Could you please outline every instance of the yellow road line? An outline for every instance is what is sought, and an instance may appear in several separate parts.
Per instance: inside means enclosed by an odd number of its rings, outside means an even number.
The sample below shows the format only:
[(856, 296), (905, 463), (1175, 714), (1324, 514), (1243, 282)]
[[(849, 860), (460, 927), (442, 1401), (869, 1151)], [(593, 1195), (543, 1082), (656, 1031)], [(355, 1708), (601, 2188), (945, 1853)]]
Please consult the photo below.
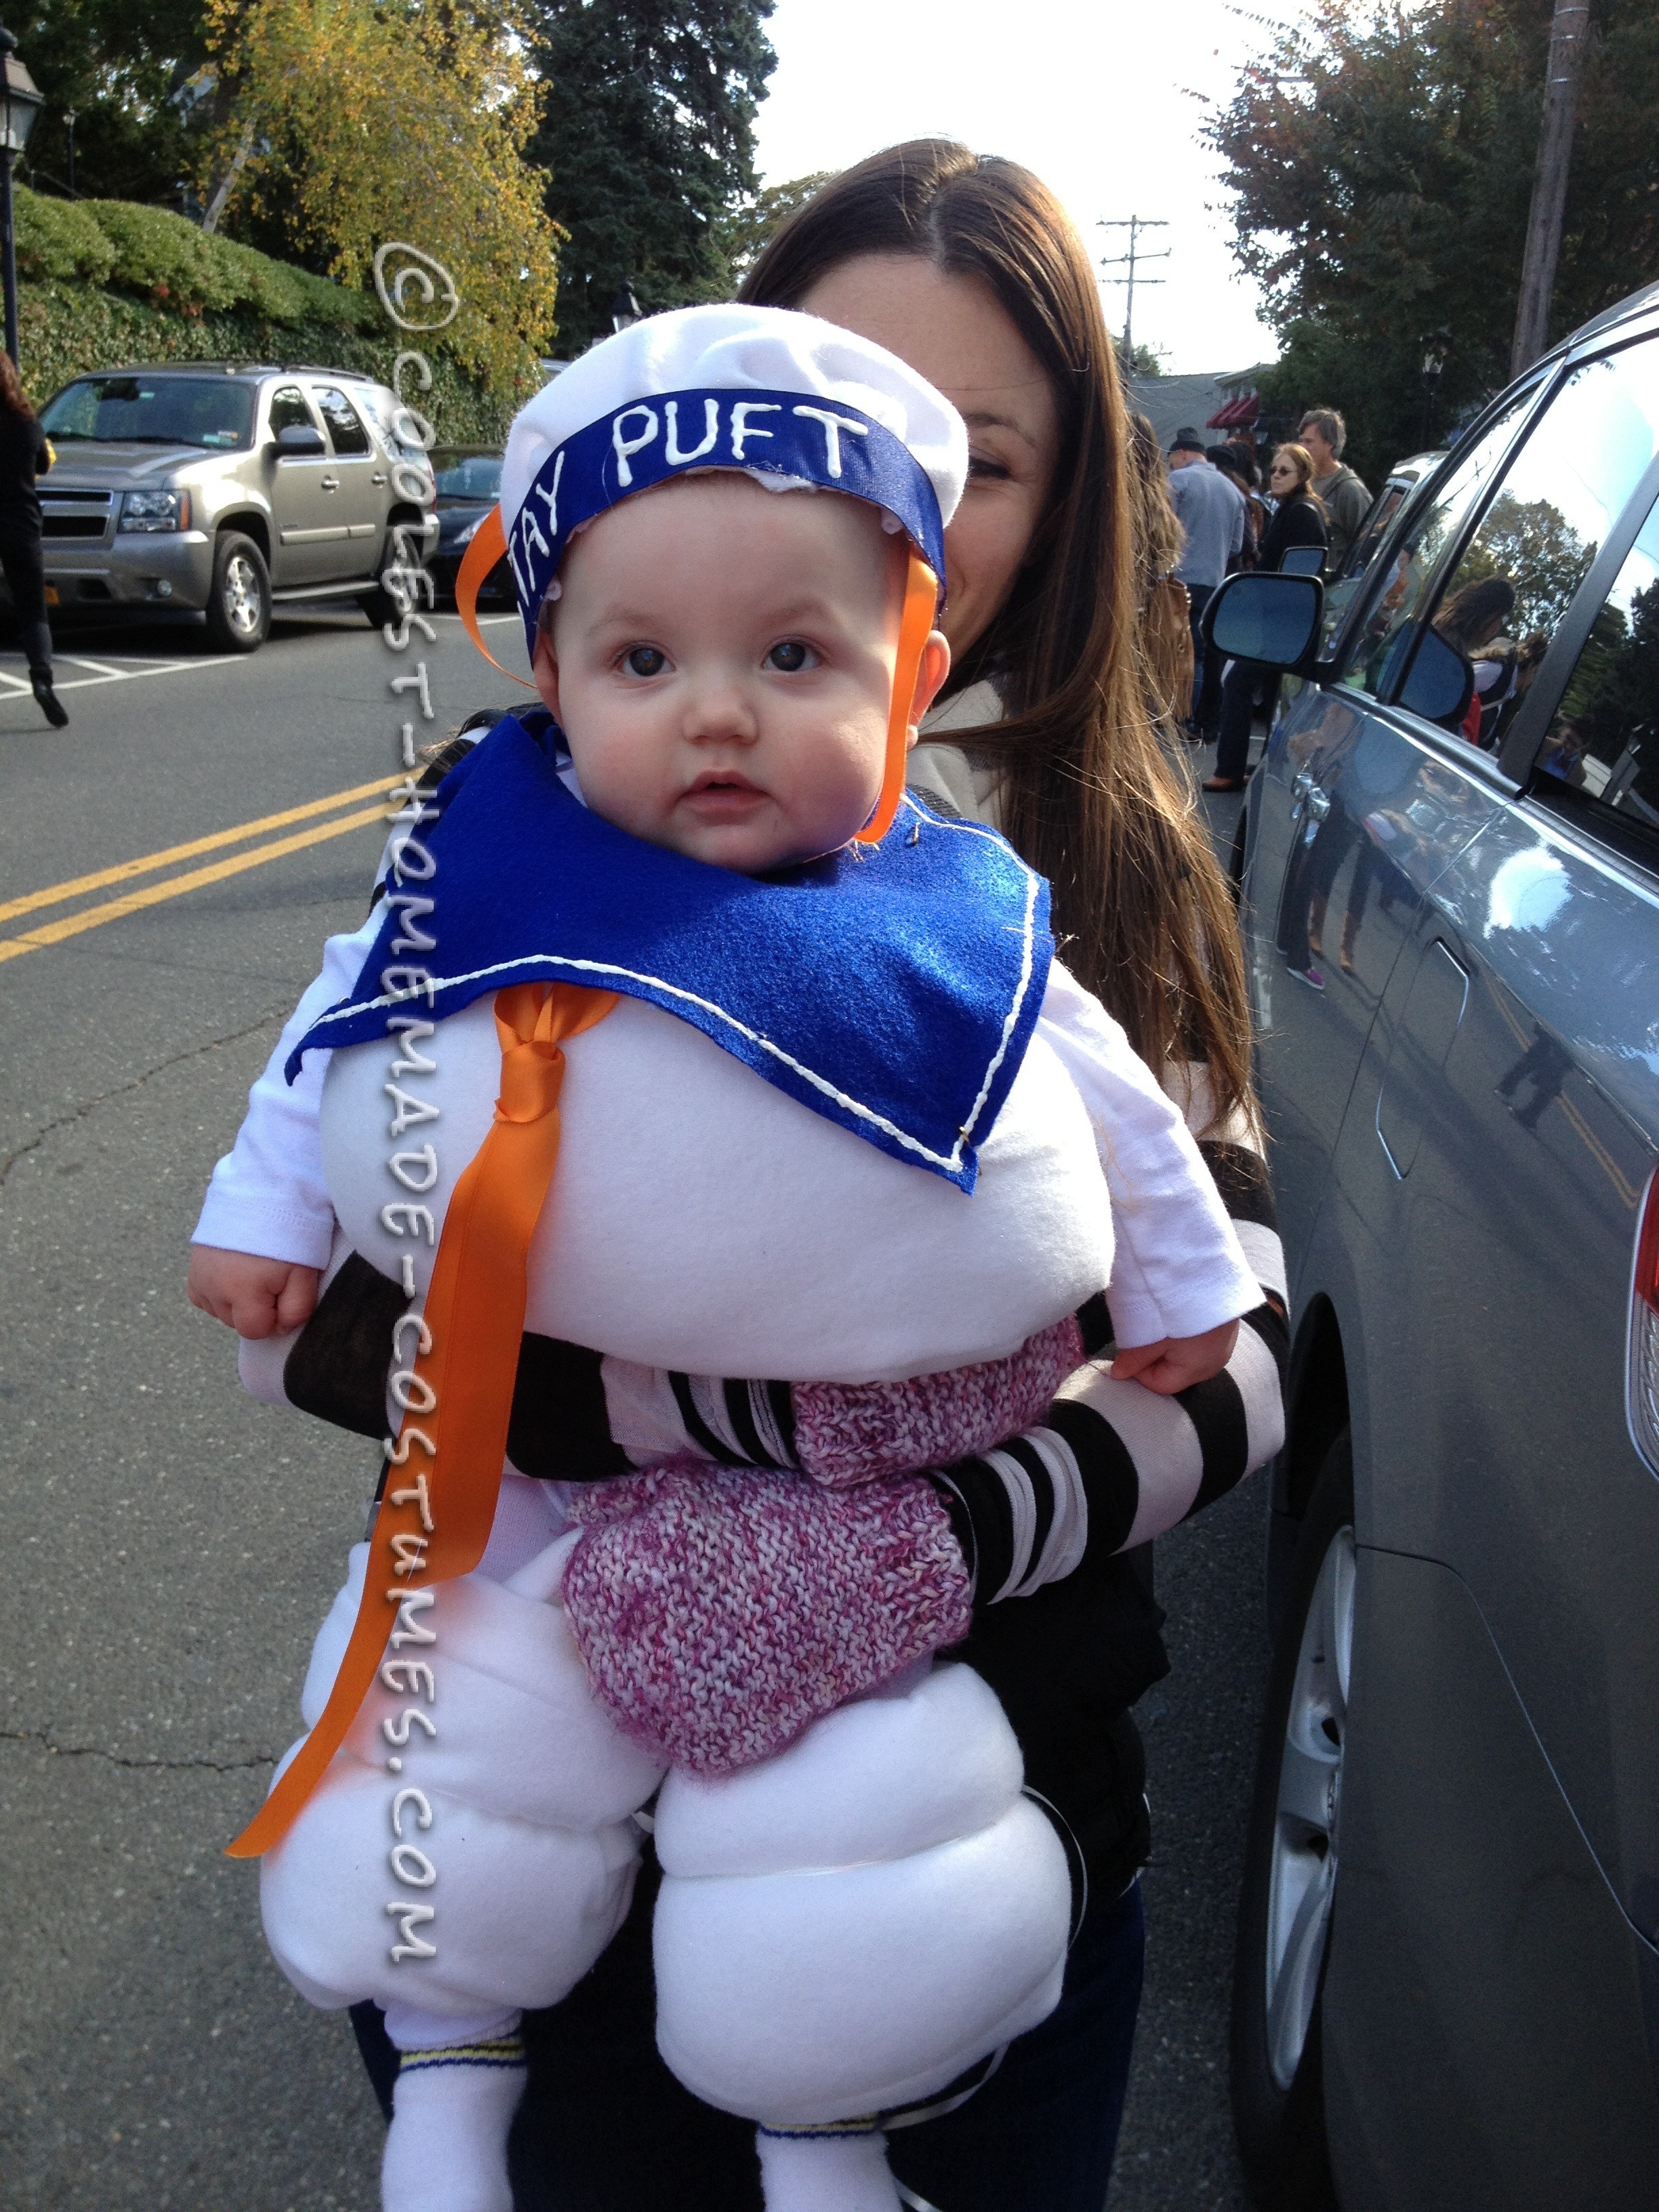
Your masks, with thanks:
[(382, 806), (376, 806), (123, 896), (11, 939), (0, 939), (0, 963), (63, 941), (81, 933), (359, 828), (375, 823), (384, 831), (387, 820)]
[(0, 904), (0, 921), (54, 904), (134, 877), (322, 813), (390, 787), (389, 775), (368, 784), (350, 787), (321, 799), (52, 886)]

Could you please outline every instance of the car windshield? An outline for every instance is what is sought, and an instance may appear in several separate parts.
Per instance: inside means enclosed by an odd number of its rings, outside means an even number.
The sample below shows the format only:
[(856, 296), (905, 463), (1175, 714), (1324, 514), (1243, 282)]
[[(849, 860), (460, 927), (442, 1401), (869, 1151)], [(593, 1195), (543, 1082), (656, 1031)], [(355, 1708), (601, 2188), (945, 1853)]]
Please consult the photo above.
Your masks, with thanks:
[(494, 501), (499, 497), (503, 460), (500, 455), (471, 455), (460, 459), (436, 473), (435, 483), (439, 497)]
[(54, 441), (92, 441), (188, 446), (212, 449), (246, 447), (250, 441), (254, 397), (252, 386), (224, 377), (152, 376), (138, 374), (79, 379), (58, 394), (41, 414), (41, 426)]

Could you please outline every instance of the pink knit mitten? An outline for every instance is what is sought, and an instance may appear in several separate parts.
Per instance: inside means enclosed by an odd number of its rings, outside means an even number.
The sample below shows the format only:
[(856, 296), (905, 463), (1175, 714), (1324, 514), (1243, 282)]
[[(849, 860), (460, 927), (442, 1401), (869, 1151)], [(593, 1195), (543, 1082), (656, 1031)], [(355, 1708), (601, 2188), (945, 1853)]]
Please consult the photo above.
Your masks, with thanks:
[(1034, 1335), (1011, 1357), (899, 1382), (848, 1385), (815, 1382), (793, 1385), (794, 1442), (800, 1467), (817, 1481), (832, 1488), (944, 1466), (987, 1451), (1043, 1419), (1066, 1378), (1084, 1362), (1083, 1338), (1078, 1322), (1069, 1316)]
[(583, 1489), (572, 1507), (585, 1530), (564, 1571), (562, 1598), (593, 1689), (623, 1729), (668, 1761), (702, 1773), (727, 1772), (777, 1752), (815, 1720), (969, 1632), (970, 1577), (937, 1492), (921, 1478), (829, 1492), (792, 1475), (718, 1470), (684, 1462)]

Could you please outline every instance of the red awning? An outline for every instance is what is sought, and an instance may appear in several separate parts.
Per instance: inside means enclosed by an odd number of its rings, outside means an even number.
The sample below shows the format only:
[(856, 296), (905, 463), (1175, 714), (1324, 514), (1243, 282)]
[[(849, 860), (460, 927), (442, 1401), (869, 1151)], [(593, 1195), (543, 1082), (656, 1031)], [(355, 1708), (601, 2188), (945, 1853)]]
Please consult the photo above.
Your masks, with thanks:
[(1260, 409), (1260, 399), (1254, 395), (1232, 401), (1209, 419), (1206, 427), (1222, 429), (1247, 427), (1254, 422)]

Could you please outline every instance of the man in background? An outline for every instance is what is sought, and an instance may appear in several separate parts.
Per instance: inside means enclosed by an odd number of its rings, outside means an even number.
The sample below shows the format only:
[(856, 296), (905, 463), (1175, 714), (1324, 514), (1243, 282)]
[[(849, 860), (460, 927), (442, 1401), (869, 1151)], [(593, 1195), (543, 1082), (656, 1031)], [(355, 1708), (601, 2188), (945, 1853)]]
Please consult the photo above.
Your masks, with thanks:
[(1240, 552), (1245, 535), (1246, 504), (1241, 491), (1207, 459), (1203, 441), (1196, 428), (1178, 429), (1169, 453), (1170, 499), (1186, 536), (1185, 548), (1174, 574), (1188, 589), (1195, 657), (1194, 692), (1188, 736), (1199, 743), (1212, 739), (1219, 723), (1221, 657), (1206, 649), (1200, 633), (1203, 611)]
[(1321, 407), (1306, 411), (1297, 433), (1297, 441), (1304, 446), (1315, 463), (1311, 489), (1324, 502), (1327, 512), (1328, 546), (1325, 573), (1329, 578), (1340, 575), (1348, 549), (1371, 504), (1372, 495), (1358, 475), (1340, 460), (1347, 434), (1343, 416), (1334, 409)]

